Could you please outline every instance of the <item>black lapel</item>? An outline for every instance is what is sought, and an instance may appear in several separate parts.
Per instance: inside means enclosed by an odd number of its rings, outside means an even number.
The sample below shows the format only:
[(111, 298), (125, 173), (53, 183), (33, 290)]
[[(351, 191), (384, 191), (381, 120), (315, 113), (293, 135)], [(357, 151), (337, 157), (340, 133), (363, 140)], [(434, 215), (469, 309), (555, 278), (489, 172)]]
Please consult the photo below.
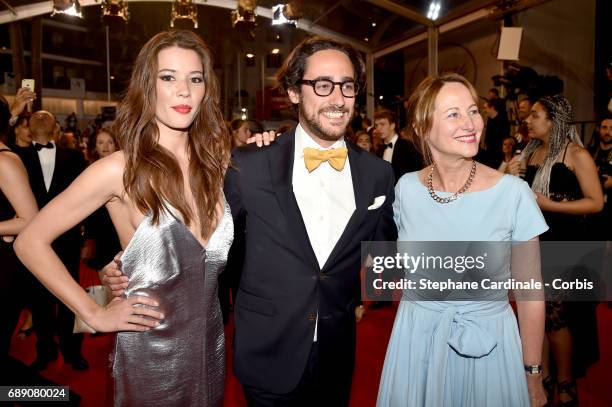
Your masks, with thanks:
[(399, 137), (398, 138), (395, 142), (395, 145), (393, 149), (393, 152), (391, 160), (391, 164), (394, 162), (396, 162), (396, 160), (401, 153), (401, 145)]
[(32, 167), (28, 168), (30, 176), (31, 187), (38, 201), (39, 207), (40, 208), (46, 204), (46, 198), (47, 192), (44, 180), (44, 177), (40, 160), (39, 156), (34, 144), (30, 144), (28, 148), (27, 153), (29, 156), (29, 165)]
[(38, 153), (36, 149), (32, 143), (29, 148), (29, 152), (31, 157), (31, 161), (33, 165), (33, 175), (35, 175), (35, 179), (40, 180), (41, 180), (44, 185), (44, 177), (40, 160)]
[(293, 130), (283, 134), (273, 146), (267, 149), (270, 165), (271, 178), (277, 199), (286, 221), (289, 235), (293, 237), (293, 242), (298, 253), (304, 255), (307, 261), (311, 263), (315, 270), (319, 270), (319, 265), (309, 240), (307, 231), (293, 191), (292, 182), (295, 142), (295, 127)]
[(63, 169), (63, 165), (66, 161), (66, 152), (61, 148), (56, 145), (55, 150), (56, 150), (55, 159), (54, 170), (52, 174), (52, 177), (49, 189), (49, 193), (54, 197), (58, 195), (61, 191), (55, 193), (55, 189), (58, 188), (58, 184), (62, 175)]
[(366, 153), (362, 150), (351, 143), (347, 141), (348, 157), (353, 185), (356, 209), (349, 220), (341, 236), (327, 260), (322, 270), (325, 272), (334, 264), (336, 258), (354, 238), (357, 232), (358, 228), (367, 212), (367, 208), (371, 203), (371, 193), (365, 182), (367, 175), (367, 170), (362, 162)]

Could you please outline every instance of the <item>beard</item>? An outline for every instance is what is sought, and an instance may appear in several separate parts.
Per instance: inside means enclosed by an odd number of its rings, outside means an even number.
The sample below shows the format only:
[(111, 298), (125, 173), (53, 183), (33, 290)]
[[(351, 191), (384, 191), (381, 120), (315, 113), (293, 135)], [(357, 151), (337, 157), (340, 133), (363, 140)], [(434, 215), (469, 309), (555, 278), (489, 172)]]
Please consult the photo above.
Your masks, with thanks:
[(340, 108), (330, 107), (319, 110), (314, 115), (310, 116), (305, 112), (302, 102), (299, 105), (299, 114), (301, 121), (303, 120), (307, 128), (313, 135), (322, 140), (334, 142), (342, 138), (346, 133), (346, 129), (349, 123), (348, 119), (346, 125), (340, 127), (336, 127), (332, 130), (325, 129), (318, 117), (319, 115), (329, 111), (348, 113), (347, 117), (352, 117), (352, 111), (345, 107)]

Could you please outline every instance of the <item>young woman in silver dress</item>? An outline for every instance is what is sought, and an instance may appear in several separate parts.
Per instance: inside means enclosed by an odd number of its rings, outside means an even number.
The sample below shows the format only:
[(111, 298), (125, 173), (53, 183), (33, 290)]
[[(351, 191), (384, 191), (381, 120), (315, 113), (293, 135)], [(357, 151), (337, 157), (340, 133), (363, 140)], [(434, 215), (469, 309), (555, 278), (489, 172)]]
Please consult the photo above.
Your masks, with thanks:
[[(209, 49), (198, 36), (191, 32), (178, 30), (159, 33), (147, 42), (138, 55), (126, 95), (119, 106), (116, 127), (121, 150), (95, 162), (63, 193), (44, 208), (19, 237), (16, 243), (16, 251), (23, 262), (47, 288), (97, 332), (118, 331), (114, 353), (115, 405), (164, 406), (220, 406), (222, 402), (224, 375), (224, 342), (221, 315), (217, 294), (217, 277), (225, 262), (233, 234), (231, 214), (222, 192), (224, 174), (229, 162), (231, 140), (218, 106), (219, 92)], [(71, 277), (52, 249), (51, 244), (55, 238), (84, 219), (104, 204), (108, 210), (124, 250), (121, 260), (124, 273), (131, 279), (123, 298), (116, 298), (105, 307), (98, 306)]]

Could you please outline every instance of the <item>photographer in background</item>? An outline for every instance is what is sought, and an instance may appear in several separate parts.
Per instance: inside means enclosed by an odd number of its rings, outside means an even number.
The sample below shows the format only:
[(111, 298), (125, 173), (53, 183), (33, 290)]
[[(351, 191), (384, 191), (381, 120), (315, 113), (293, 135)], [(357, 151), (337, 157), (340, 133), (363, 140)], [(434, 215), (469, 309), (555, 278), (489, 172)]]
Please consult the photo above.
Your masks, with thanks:
[(612, 115), (608, 115), (601, 119), (599, 123), (597, 136), (598, 140), (589, 151), (594, 159), (603, 188), (605, 205), (603, 210), (599, 213), (589, 217), (587, 226), (591, 239), (596, 240), (612, 240)]
[(491, 101), (499, 99), (504, 100), (500, 98), (499, 90), (496, 88), (490, 88), (488, 92), (488, 100)]
[(486, 146), (485, 164), (493, 168), (498, 168), (503, 159), (502, 150), (502, 143), (505, 138), (510, 135), (510, 124), (508, 120), (504, 99), (497, 98), (488, 100), (484, 104), (484, 110), (487, 115), (486, 129), (484, 138)]
[(523, 97), (518, 103), (518, 107), (517, 116), (518, 125), (514, 134), (514, 137), (518, 144), (518, 148), (522, 149), (526, 146), (529, 141), (529, 133), (526, 121), (527, 117), (530, 115), (533, 102), (527, 97)]

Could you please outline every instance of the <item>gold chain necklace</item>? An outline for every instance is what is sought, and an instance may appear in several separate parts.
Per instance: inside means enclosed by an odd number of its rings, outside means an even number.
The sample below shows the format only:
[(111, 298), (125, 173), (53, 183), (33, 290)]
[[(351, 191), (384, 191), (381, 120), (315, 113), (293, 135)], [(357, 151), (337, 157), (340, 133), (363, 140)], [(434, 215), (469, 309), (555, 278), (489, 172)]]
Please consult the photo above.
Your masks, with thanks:
[(435, 192), (433, 186), (433, 177), (434, 171), (436, 167), (435, 163), (432, 164), (428, 177), (427, 182), (427, 188), (430, 195), (435, 201), (442, 204), (446, 204), (456, 200), (461, 195), (467, 191), (471, 185), (474, 179), (476, 171), (476, 161), (472, 161), (472, 165), (470, 173), (468, 178), (466, 182), (461, 189), (450, 196), (445, 198), (439, 197)]

